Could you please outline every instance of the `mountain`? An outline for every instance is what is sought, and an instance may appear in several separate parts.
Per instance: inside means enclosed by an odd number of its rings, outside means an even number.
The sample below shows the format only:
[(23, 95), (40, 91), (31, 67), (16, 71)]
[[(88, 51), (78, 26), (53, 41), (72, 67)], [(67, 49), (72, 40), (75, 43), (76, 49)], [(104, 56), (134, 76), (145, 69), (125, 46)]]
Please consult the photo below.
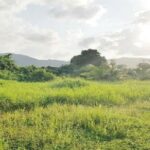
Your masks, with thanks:
[[(150, 58), (134, 58), (122, 57), (124, 58), (113, 59), (111, 60), (116, 61), (114, 62), (118, 65), (125, 65), (129, 68), (136, 68), (139, 63), (150, 63)], [(111, 61), (110, 59), (109, 62)]]
[[(17, 54), (12, 54), (12, 58), (16, 63), (17, 65), (22, 66), (27, 66), (34, 65), (38, 67), (47, 66), (55, 67), (59, 67), (65, 65), (70, 63), (66, 61), (56, 60), (48, 59), (50, 60), (42, 60), (33, 58), (25, 55)], [(7, 53), (2, 53), (4, 54), (0, 54), (0, 55), (4, 55)]]
[[(15, 61), (17, 65), (21, 66), (25, 66), (34, 65), (38, 67), (47, 66), (55, 67), (59, 67), (63, 65), (69, 64), (70, 63), (66, 61), (56, 60), (48, 59), (50, 60), (42, 60), (33, 58), (25, 55), (17, 54), (12, 54), (12, 57), (14, 61)], [(140, 63), (150, 63), (150, 58), (134, 58), (122, 57), (124, 58), (111, 59), (118, 65), (125, 65), (130, 68), (134, 68)], [(7, 53), (1, 53), (0, 55), (4, 55)], [(112, 60), (108, 60), (109, 62)]]

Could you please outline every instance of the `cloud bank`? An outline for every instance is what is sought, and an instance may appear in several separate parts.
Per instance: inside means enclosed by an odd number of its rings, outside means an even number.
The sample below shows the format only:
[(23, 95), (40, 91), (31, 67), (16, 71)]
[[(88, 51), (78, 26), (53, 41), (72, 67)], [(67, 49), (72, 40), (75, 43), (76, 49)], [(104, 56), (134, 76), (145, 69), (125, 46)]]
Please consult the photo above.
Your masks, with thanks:
[(107, 54), (113, 52), (114, 56), (116, 55), (121, 56), (142, 56), (147, 57), (145, 56), (150, 56), (150, 41), (149, 37), (150, 33), (150, 11), (144, 11), (142, 12), (136, 13), (135, 17), (132, 23), (128, 24), (128, 26), (127, 27), (120, 30), (112, 33), (106, 34), (90, 37), (83, 39), (79, 42), (79, 45), (84, 48), (91, 47), (97, 48), (101, 50), (102, 50), (102, 52)]
[[(144, 6), (148, 6), (141, 0), (133, 0), (143, 4), (143, 9), (138, 11), (135, 16), (124, 28), (124, 25), (121, 29), (117, 30), (112, 29), (112, 32), (105, 32), (99, 27), (102, 23), (103, 19), (108, 20), (110, 19), (104, 17), (108, 17), (110, 12), (109, 7), (105, 7), (105, 2), (101, 2), (97, 0), (31, 0), (27, 0), (23, 1), (17, 0), (0, 0), (0, 53), (9, 52), (25, 54), (35, 57), (40, 58), (70, 59), (74, 55), (80, 53), (80, 50), (87, 48), (95, 48), (99, 49), (102, 53), (108, 57), (131, 56), (150, 56), (150, 41), (149, 37), (150, 33), (150, 9)], [(47, 26), (45, 27), (45, 23), (40, 22), (40, 17), (39, 22), (44, 26), (42, 27), (36, 25), (22, 17), (18, 16), (22, 11), (27, 12), (29, 6), (36, 7), (41, 6), (47, 10)], [(66, 24), (72, 22), (72, 29), (65, 27)], [(50, 23), (56, 24), (57, 27), (54, 28)], [(105, 30), (106, 30), (108, 24), (104, 23)], [(114, 20), (117, 26), (118, 22)], [(52, 22), (48, 22), (49, 18)], [(32, 11), (30, 15), (32, 16)], [(39, 10), (42, 12), (43, 10)]]

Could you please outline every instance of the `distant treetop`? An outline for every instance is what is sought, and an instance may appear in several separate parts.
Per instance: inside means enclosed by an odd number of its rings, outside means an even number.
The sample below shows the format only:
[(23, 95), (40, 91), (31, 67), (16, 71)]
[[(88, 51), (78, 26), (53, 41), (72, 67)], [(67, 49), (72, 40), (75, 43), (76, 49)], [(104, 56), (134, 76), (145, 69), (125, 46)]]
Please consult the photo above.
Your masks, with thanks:
[(105, 57), (102, 57), (100, 53), (99, 54), (98, 50), (94, 49), (89, 49), (87, 50), (83, 50), (80, 55), (74, 56), (71, 60), (71, 64), (78, 66), (85, 66), (90, 64), (95, 66), (99, 66), (105, 64), (107, 63), (105, 62), (107, 62)]

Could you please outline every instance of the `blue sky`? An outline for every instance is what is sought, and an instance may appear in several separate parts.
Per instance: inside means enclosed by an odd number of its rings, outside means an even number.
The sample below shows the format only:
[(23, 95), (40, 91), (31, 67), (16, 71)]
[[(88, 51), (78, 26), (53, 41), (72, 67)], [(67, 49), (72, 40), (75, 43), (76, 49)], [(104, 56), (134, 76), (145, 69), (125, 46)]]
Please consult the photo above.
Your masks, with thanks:
[(54, 59), (69, 60), (74, 55), (78, 55), (82, 49), (94, 48), (98, 49), (100, 53), (108, 58), (125, 57), (150, 57), (150, 37), (149, 39), (150, 31), (150, 1), (146, 0), (28, 0), (24, 1), (16, 0), (0, 0), (0, 24), (1, 22), (0, 31), (0, 53), (9, 52), (23, 54), (42, 59)]

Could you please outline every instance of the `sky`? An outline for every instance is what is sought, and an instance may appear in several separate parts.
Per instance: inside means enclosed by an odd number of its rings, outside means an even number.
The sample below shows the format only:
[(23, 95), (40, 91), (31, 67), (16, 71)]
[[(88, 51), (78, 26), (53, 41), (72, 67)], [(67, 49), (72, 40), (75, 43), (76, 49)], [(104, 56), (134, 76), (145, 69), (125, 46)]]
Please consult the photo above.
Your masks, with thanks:
[(90, 48), (97, 49), (101, 54), (107, 58), (130, 57), (146, 57), (150, 58), (150, 0), (0, 0), (0, 53), (4, 53), (8, 52), (11, 53), (22, 54), (41, 59), (49, 59), (70, 60), (75, 55), (80, 54), (81, 50), (85, 50)]

